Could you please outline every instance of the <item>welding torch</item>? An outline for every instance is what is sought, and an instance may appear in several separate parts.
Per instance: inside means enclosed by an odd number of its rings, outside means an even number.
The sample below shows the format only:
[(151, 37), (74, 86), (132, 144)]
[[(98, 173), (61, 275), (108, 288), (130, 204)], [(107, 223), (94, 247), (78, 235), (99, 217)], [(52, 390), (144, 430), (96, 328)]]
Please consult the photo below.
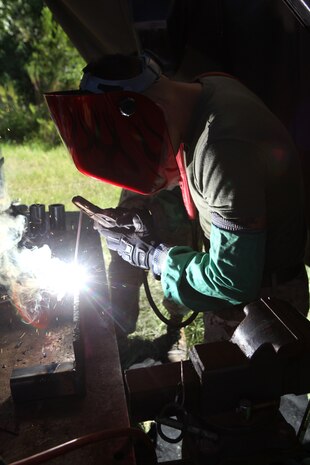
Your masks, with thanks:
[(128, 232), (130, 226), (119, 226), (117, 221), (120, 215), (120, 212), (116, 213), (116, 209), (112, 208), (102, 209), (81, 196), (76, 196), (72, 198), (72, 202), (84, 213), (90, 218), (94, 221), (94, 227), (106, 238), (108, 247), (111, 250), (117, 251), (119, 247), (122, 232)]
[(112, 208), (102, 209), (81, 196), (76, 196), (72, 198), (72, 202), (81, 210), (88, 216), (103, 227), (107, 229), (117, 227), (117, 219), (118, 215), (115, 214), (115, 209)]
[[(126, 237), (130, 237), (133, 242), (133, 246), (138, 242), (143, 242), (148, 243), (150, 247), (155, 247), (160, 243), (154, 230), (152, 215), (145, 209), (130, 209), (119, 207), (102, 209), (81, 196), (76, 196), (72, 198), (72, 202), (83, 212), (94, 221), (94, 227), (106, 239), (108, 248), (112, 250), (120, 252), (124, 259), (131, 262), (131, 257), (127, 257), (123, 256), (124, 241)], [(150, 268), (142, 263), (135, 264), (145, 269)]]

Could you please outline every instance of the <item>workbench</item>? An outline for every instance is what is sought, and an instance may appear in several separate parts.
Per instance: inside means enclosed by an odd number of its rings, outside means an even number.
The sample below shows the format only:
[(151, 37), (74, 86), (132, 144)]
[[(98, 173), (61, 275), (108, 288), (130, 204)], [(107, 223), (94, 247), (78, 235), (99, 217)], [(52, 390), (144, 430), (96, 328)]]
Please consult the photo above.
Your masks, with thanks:
[[(11, 397), (10, 380), (13, 369), (36, 365), (47, 366), (52, 363), (72, 363), (74, 356), (71, 341), (72, 328), (67, 320), (61, 321), (46, 330), (38, 329), (23, 323), (10, 301), (3, 297), (0, 311), (0, 456), (9, 464), (76, 438), (99, 431), (118, 430), (130, 427), (122, 375), (113, 323), (109, 309), (109, 297), (100, 237), (86, 217), (83, 217), (79, 249), (79, 258), (94, 270), (95, 278), (79, 296), (78, 302), (79, 320), (83, 350), (82, 379), (84, 383), (79, 392), (73, 393), (70, 386), (64, 386), (65, 395), (59, 396), (56, 391), (46, 398), (17, 402)], [(53, 459), (48, 463), (72, 465), (86, 464), (90, 465), (103, 463), (108, 465), (116, 463), (114, 456), (126, 443), (126, 437), (109, 440), (105, 440), (78, 449)], [(54, 234), (52, 240), (54, 249), (74, 255), (79, 212), (70, 212), (66, 214), (67, 228), (65, 232)], [(130, 465), (135, 463), (134, 455), (131, 448), (127, 447), (126, 458), (121, 462)]]

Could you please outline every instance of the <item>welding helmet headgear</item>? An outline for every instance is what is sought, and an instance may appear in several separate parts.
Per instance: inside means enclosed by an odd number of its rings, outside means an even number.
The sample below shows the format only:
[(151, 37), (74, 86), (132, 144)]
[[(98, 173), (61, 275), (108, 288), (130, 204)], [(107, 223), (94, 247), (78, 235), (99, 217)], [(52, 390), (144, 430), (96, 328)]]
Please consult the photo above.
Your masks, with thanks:
[(139, 57), (140, 73), (129, 79), (111, 80), (102, 78), (86, 71), (81, 81), (80, 91), (54, 92), (44, 95), (51, 114), (61, 137), (68, 149), (78, 170), (84, 174), (102, 181), (144, 194), (151, 194), (178, 183), (179, 172), (163, 112), (153, 101), (141, 94), (157, 80), (161, 73), (159, 65), (148, 56)]

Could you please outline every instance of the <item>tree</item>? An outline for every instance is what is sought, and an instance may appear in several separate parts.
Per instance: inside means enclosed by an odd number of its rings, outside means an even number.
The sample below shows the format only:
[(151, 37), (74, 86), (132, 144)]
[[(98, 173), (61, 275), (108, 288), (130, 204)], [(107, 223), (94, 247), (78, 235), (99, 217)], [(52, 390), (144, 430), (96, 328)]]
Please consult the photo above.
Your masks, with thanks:
[(70, 88), (76, 88), (80, 78), (82, 69), (85, 65), (84, 61), (78, 53), (73, 47), (68, 38), (60, 26), (53, 19), (51, 11), (46, 7), (42, 8), (40, 20), (40, 40), (32, 44), (32, 51), (29, 61), (26, 65), (25, 68), (32, 83), (36, 93), (42, 95), (42, 91), (59, 90)]
[(0, 0), (0, 122), (0, 138), (11, 139), (19, 141), (31, 138), (35, 135), (43, 139), (58, 140), (46, 108), (43, 98), (43, 93), (52, 90), (62, 90), (77, 87), (85, 63), (60, 26), (54, 20), (50, 11), (41, 0), (29, 0), (25, 2), (21, 0)]

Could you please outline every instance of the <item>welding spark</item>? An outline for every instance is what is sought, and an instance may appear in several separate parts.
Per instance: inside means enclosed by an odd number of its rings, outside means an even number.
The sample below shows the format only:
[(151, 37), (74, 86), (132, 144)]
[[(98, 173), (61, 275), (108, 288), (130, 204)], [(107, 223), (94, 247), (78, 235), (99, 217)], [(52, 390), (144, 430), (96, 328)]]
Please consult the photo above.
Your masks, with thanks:
[(6, 290), (7, 294), (25, 323), (41, 328), (47, 327), (48, 323), (54, 316), (53, 309), (65, 296), (74, 295), (79, 291), (84, 289), (87, 283), (87, 270), (78, 264), (76, 260), (70, 263), (61, 260), (53, 256), (50, 247), (46, 245), (30, 248), (18, 247), (25, 227), (25, 219), (21, 214), (15, 218), (3, 212), (0, 216), (0, 283)]
[(58, 300), (69, 294), (73, 295), (82, 290), (85, 289), (89, 277), (86, 269), (81, 265), (77, 264), (74, 262), (70, 263), (58, 262), (59, 263), (54, 262), (53, 265), (47, 273), (48, 274), (47, 279), (49, 280), (49, 284), (51, 291), (57, 295)]
[(15, 257), (17, 273), (14, 280), (12, 280), (12, 301), (25, 322), (34, 326), (41, 328), (48, 326), (48, 322), (53, 318), (53, 309), (55, 306), (55, 302), (60, 302), (65, 296), (72, 295), (84, 289), (88, 281), (88, 274), (86, 269), (75, 262), (67, 263), (52, 255), (51, 250), (48, 245), (44, 245), (40, 248), (26, 249), (19, 250)]
[(33, 249), (24, 249), (20, 255), (20, 260), (19, 265), (26, 275), (31, 276), (33, 280), (33, 286), (44, 291), (56, 296), (57, 300), (61, 300), (65, 295), (74, 293), (82, 289), (87, 282), (88, 277), (86, 269), (74, 262), (65, 262), (56, 257), (52, 257), (51, 249), (47, 245), (43, 245), (41, 248)]
[[(8, 297), (14, 305), (25, 323), (31, 324), (38, 328), (45, 328), (55, 315), (54, 310), (58, 302), (68, 295), (74, 295), (87, 284), (87, 272), (75, 259), (73, 263), (67, 263), (53, 256), (48, 244), (41, 247), (28, 248), (21, 245), (21, 240), (26, 229), (26, 219), (24, 215), (13, 216), (9, 210), (10, 200), (5, 188), (3, 166), (4, 160), (0, 154), (0, 286), (4, 288)], [(0, 303), (4, 297), (0, 296)]]

